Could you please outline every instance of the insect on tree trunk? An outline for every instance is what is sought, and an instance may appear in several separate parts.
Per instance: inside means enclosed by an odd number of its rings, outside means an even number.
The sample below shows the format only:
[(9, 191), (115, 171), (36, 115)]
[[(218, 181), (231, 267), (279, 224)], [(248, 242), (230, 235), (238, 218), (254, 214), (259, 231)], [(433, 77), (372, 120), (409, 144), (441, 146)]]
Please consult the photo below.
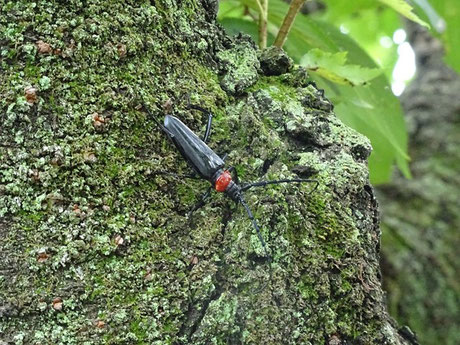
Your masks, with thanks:
[[(377, 205), (369, 181), (366, 161), (371, 149), (367, 139), (342, 124), (333, 113), (331, 104), (309, 80), (304, 70), (286, 64), (271, 71), (259, 66), (274, 66), (267, 58), (248, 37), (228, 37), (215, 22), (217, 1), (68, 1), (59, 3), (19, 1), (0, 4), (1, 73), (0, 78), (0, 253), (0, 341), (22, 344), (410, 344), (386, 313), (379, 271), (379, 232)], [(189, 108), (190, 103), (211, 111), (216, 116), (208, 146), (234, 167), (244, 181), (310, 178), (320, 182), (314, 193), (310, 184), (273, 185), (246, 191), (245, 198), (258, 222), (272, 260), (268, 260), (245, 209), (218, 193), (190, 219), (187, 215), (207, 181), (179, 179), (191, 169), (144, 110), (144, 101), (158, 117), (173, 114), (201, 137), (206, 121), (201, 112)]]

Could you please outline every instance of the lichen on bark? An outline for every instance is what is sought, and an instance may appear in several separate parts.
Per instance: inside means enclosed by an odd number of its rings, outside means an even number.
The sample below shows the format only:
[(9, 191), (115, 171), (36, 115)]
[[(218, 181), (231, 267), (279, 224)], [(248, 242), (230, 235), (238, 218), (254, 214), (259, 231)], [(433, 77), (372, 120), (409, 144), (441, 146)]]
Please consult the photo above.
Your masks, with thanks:
[[(0, 272), (0, 332), (3, 341), (18, 344), (308, 344), (339, 343), (366, 344), (406, 344), (385, 310), (378, 266), (379, 229), (376, 202), (369, 184), (366, 160), (371, 150), (368, 140), (342, 124), (332, 112), (332, 105), (299, 68), (280, 75), (263, 76), (256, 48), (246, 37), (228, 38), (214, 22), (216, 2), (70, 0), (62, 4), (43, 0), (2, 3), (0, 18), (1, 63), (0, 112), (2, 124), (0, 154), (0, 246), (5, 263)], [(187, 173), (190, 169), (142, 108), (145, 102), (159, 118), (166, 113), (174, 113), (199, 134), (205, 122), (201, 113), (187, 108), (189, 102), (211, 110), (216, 115), (210, 144), (219, 154), (228, 153), (227, 162), (235, 166), (242, 181), (300, 176), (318, 179), (319, 187), (313, 192), (311, 184), (277, 186), (248, 192), (246, 198), (259, 222), (274, 262), (268, 262), (245, 212), (219, 194), (190, 219), (186, 214), (207, 182), (184, 181), (162, 172)]]

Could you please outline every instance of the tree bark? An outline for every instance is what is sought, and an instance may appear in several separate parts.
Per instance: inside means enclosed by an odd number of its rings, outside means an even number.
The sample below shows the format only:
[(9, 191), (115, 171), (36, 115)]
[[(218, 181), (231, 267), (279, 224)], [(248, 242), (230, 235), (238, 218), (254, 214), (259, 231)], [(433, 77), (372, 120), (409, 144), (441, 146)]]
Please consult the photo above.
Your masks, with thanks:
[[(2, 258), (0, 270), (0, 335), (2, 343), (29, 344), (411, 344), (387, 314), (380, 282), (378, 212), (373, 190), (369, 184), (366, 160), (371, 150), (367, 139), (342, 124), (333, 113), (331, 104), (300, 69), (262, 72), (260, 61), (266, 58), (247, 37), (228, 38), (215, 22), (217, 1), (109, 1), (105, 0), (53, 2), (20, 0), (1, 4), (0, 21), (1, 62), (0, 107), (0, 247)], [(206, 121), (200, 112), (188, 109), (189, 102), (211, 110), (216, 115), (209, 145), (220, 154), (228, 153), (227, 163), (234, 165), (243, 181), (301, 176), (316, 178), (320, 185), (315, 192), (309, 184), (276, 186), (248, 191), (245, 196), (260, 225), (273, 260), (267, 260), (245, 211), (219, 194), (191, 218), (186, 217), (198, 194), (208, 186), (206, 181), (183, 180), (164, 171), (180, 174), (190, 173), (190, 168), (143, 109), (144, 101), (160, 119), (168, 112), (177, 116), (196, 132), (200, 134)]]
[(413, 175), (411, 181), (396, 175), (393, 183), (380, 189), (379, 197), (382, 207), (383, 239), (383, 250), (382, 263), (385, 289), (388, 293), (390, 312), (399, 321), (409, 325), (415, 331), (423, 344), (441, 344), (452, 345), (460, 343), (458, 324), (460, 317), (460, 285), (458, 279), (460, 238), (457, 233), (460, 226), (460, 181), (458, 176), (460, 157), (460, 99), (457, 94), (460, 89), (460, 77), (442, 62), (443, 51), (441, 43), (416, 25), (408, 25), (409, 38), (417, 57), (417, 76), (402, 96), (410, 137), (411, 168)]

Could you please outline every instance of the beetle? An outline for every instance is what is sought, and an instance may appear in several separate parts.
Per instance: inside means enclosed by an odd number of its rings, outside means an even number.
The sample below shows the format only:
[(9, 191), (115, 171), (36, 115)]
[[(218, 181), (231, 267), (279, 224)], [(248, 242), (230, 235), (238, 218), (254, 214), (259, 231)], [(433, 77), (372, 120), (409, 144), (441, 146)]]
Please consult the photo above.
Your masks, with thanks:
[[(221, 157), (207, 145), (211, 130), (212, 120), (212, 114), (205, 109), (195, 105), (189, 105), (189, 109), (195, 109), (208, 114), (208, 119), (204, 136), (201, 140), (196, 134), (179, 119), (172, 115), (166, 115), (162, 125), (145, 104), (144, 107), (152, 118), (173, 143), (177, 149), (193, 170), (200, 178), (209, 181), (211, 185), (191, 211), (192, 213), (202, 206), (210, 195), (212, 189), (224, 193), (235, 202), (241, 204), (245, 209), (256, 231), (259, 240), (263, 248), (266, 257), (270, 260), (264, 240), (259, 227), (251, 210), (244, 199), (243, 192), (254, 187), (261, 187), (272, 184), (291, 183), (316, 183), (312, 191), (316, 189), (319, 184), (317, 180), (300, 178), (292, 179), (269, 180), (247, 183), (240, 185), (237, 181), (237, 173), (234, 167), (225, 168), (225, 160), (227, 155)], [(234, 179), (232, 175), (233, 171), (236, 174)]]

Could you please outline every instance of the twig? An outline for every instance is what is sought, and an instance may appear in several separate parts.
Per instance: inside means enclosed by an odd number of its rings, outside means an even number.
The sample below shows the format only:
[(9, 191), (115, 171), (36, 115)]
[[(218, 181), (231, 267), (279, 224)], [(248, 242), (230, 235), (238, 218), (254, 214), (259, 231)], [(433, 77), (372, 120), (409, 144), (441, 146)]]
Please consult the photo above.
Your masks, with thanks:
[(259, 13), (263, 13), (264, 12), (263, 9), (262, 2), (261, 4), (260, 0), (256, 0), (256, 2), (259, 8)]
[(274, 45), (280, 48), (283, 46), (287, 38), (287, 36), (292, 26), (296, 16), (303, 4), (304, 4), (305, 0), (293, 0), (290, 5), (288, 12), (285, 17), (281, 27), (280, 28), (277, 36), (275, 40)]
[(263, 0), (263, 7), (264, 11), (263, 22), (261, 26), (262, 27), (262, 31), (261, 33), (262, 37), (260, 41), (260, 45), (262, 49), (266, 48), (267, 44), (267, 31), (268, 11), (268, 0)]
[(256, 2), (259, 8), (259, 47), (262, 49), (266, 48), (267, 42), (267, 26), (268, 4), (268, 0), (256, 0)]

